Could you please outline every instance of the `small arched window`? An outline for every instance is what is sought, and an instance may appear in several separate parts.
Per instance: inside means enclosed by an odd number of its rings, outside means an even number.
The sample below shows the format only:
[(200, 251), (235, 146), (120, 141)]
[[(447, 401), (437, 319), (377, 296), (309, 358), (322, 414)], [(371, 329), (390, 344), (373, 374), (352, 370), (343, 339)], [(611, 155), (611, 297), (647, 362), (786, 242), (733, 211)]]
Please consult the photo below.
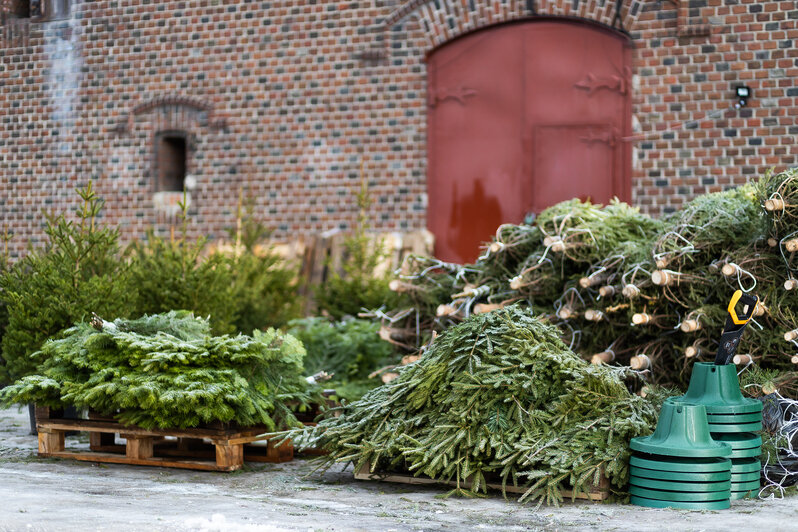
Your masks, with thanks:
[(180, 192), (184, 191), (187, 168), (187, 137), (184, 131), (166, 131), (157, 134), (155, 138), (155, 165), (154, 174), (156, 178), (156, 192)]

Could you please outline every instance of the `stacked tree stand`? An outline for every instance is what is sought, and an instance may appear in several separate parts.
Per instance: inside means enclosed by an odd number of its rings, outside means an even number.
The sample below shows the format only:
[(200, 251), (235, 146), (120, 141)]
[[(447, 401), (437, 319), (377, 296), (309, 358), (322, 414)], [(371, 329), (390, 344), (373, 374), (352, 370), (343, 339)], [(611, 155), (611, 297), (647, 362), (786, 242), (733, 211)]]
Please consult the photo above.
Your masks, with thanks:
[(632, 504), (653, 507), (673, 507), (689, 509), (721, 509), (730, 507), (730, 501), (758, 494), (760, 487), (760, 473), (761, 437), (754, 433), (762, 428), (762, 405), (761, 401), (741, 396), (735, 366), (700, 362), (695, 364), (687, 394), (678, 398), (668, 398), (662, 408), (656, 430), (652, 436), (631, 439), (631, 448), (635, 453), (630, 461), (630, 490)]
[(674, 507), (688, 509), (724, 509), (730, 507), (731, 489), (731, 448), (728, 444), (716, 441), (710, 436), (705, 407), (701, 405), (668, 399), (662, 407), (656, 430), (651, 436), (635, 438), (630, 443), (634, 453), (630, 460), (630, 485), (631, 503), (651, 507)]

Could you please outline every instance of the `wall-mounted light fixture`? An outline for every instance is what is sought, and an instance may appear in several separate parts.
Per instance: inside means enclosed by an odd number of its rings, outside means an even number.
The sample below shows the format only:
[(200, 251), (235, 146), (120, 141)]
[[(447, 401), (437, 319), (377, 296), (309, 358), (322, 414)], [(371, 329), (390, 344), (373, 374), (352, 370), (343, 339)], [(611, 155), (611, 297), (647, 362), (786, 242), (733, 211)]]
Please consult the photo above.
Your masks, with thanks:
[(735, 106), (737, 108), (745, 107), (747, 104), (747, 100), (752, 97), (752, 90), (747, 86), (743, 85), (739, 85), (735, 87), (735, 95), (737, 99)]

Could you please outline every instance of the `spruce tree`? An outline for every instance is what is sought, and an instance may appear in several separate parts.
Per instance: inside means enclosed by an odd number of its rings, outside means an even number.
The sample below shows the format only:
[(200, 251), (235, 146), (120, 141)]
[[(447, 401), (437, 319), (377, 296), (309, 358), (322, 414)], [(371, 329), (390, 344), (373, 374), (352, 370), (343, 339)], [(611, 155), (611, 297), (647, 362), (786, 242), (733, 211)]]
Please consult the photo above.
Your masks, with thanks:
[(100, 225), (98, 219), (104, 203), (95, 193), (91, 181), (86, 188), (76, 190), (81, 200), (76, 213), (76, 220), (67, 219), (64, 215), (54, 216), (47, 214), (44, 231), (47, 237), (44, 248), (30, 250), (26, 256), (0, 275), (0, 299), (6, 306), (8, 323), (2, 339), (2, 354), (9, 380), (16, 380), (35, 371), (46, 355), (39, 350), (44, 341), (76, 322), (88, 319), (92, 310), (112, 317), (128, 316), (131, 309), (130, 303), (135, 296), (135, 288), (129, 284), (128, 268), (118, 257), (118, 230)]
[(344, 241), (345, 254), (342, 266), (343, 275), (333, 272), (326, 282), (313, 291), (318, 311), (338, 321), (347, 316), (355, 317), (364, 309), (373, 309), (385, 306), (391, 308), (399, 304), (400, 297), (389, 289), (388, 271), (382, 275), (375, 275), (375, 270), (388, 256), (382, 239), (375, 240), (370, 234), (371, 226), (368, 211), (373, 202), (365, 177), (361, 177), (361, 186), (356, 198), (358, 214), (355, 232)]
[(295, 264), (286, 261), (276, 253), (267, 243), (270, 232), (266, 226), (256, 218), (254, 200), (250, 198), (245, 201), (240, 198), (237, 220), (237, 228), (229, 233), (235, 244), (234, 253), (226, 257), (232, 280), (232, 289), (237, 309), (234, 325), (237, 331), (248, 334), (254, 330), (269, 327), (281, 327), (291, 320), (301, 315), (302, 299), (298, 292), (298, 269)]
[(216, 253), (205, 256), (207, 241), (204, 237), (193, 240), (188, 236), (188, 207), (185, 198), (180, 204), (180, 233), (178, 237), (163, 238), (157, 235), (151, 229), (145, 242), (133, 242), (126, 251), (131, 264), (131, 281), (136, 290), (133, 315), (151, 314), (179, 310), (192, 311), (201, 316), (209, 316), (214, 333), (221, 334), (234, 332), (237, 313), (235, 295), (231, 288), (233, 279), (224, 255)]

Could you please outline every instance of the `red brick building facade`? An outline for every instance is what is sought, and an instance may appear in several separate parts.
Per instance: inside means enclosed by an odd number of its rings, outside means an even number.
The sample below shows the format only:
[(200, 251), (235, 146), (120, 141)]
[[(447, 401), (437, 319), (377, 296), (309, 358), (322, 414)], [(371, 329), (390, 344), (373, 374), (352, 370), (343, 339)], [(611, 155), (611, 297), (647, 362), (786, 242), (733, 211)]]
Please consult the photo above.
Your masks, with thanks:
[[(427, 203), (427, 73), (424, 59), (438, 47), (468, 32), (512, 22), (554, 18), (610, 28), (632, 45), (632, 70), (624, 74), (623, 87), (631, 94), (633, 135), (618, 140), (630, 143), (631, 200), (653, 215), (673, 210), (691, 196), (745, 182), (770, 168), (796, 165), (798, 125), (798, 7), (794, 1), (699, 0), (650, 1), (644, 0), (368, 0), (364, 1), (126, 0), (0, 0), (0, 225), (13, 231), (12, 258), (41, 238), (42, 210), (61, 211), (75, 204), (74, 188), (91, 180), (107, 203), (104, 218), (119, 226), (126, 241), (143, 236), (149, 226), (168, 227), (174, 176), (189, 189), (193, 231), (221, 238), (234, 223), (239, 190), (256, 199), (257, 213), (280, 237), (350, 227), (356, 216), (354, 197), (362, 176), (368, 179), (374, 197), (373, 224), (380, 229), (402, 231), (425, 227)], [(754, 92), (746, 107), (735, 110), (734, 86), (747, 85)]]

